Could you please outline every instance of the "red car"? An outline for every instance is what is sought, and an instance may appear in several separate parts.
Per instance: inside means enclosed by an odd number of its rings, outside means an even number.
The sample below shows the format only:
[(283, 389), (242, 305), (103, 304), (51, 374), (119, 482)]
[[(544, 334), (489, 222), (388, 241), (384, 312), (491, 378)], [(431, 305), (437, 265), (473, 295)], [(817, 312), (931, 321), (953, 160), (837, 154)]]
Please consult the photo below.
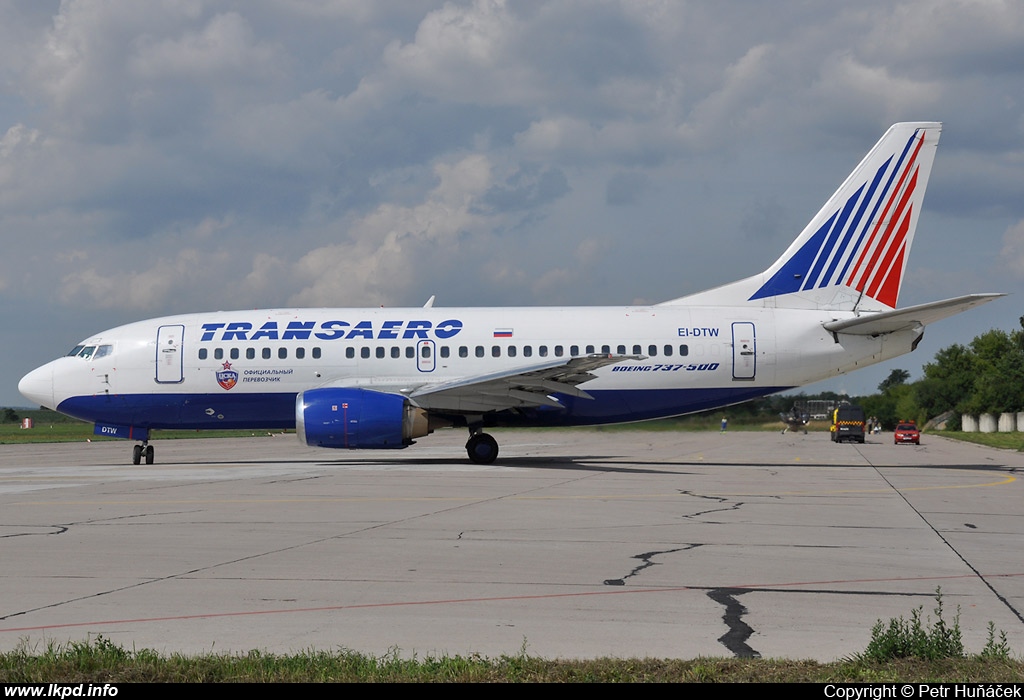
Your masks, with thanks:
[(917, 426), (913, 423), (899, 423), (894, 432), (894, 444), (904, 444), (911, 443), (916, 445), (920, 445), (920, 434)]

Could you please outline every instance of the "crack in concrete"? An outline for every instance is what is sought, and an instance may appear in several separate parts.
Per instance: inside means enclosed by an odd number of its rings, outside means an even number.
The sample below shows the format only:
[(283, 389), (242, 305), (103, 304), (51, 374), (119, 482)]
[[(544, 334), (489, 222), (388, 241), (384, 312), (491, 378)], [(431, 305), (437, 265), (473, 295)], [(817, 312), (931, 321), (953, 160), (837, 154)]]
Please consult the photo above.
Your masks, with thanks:
[(18, 529), (19, 528), (26, 529), (49, 530), (39, 532), (19, 531), (6, 534), (0, 534), (0, 539), (27, 536), (36, 536), (40, 535), (45, 536), (58, 535), (66, 533), (70, 526), (62, 525), (2, 525), (0, 528)]
[[(209, 572), (218, 568), (286, 552), (294, 551), (320, 543), (343, 539), (359, 533), (363, 533), (469, 508), (487, 502), (504, 500), (542, 489), (538, 487), (515, 493), (502, 495), (422, 513), (352, 529), (339, 534), (329, 535), (213, 563), (182, 571), (144, 579), (133, 583), (50, 603), (0, 616), (0, 620), (7, 620), (43, 610), (57, 608), (80, 601), (99, 598), (161, 582), (188, 577), (203, 572)], [(99, 522), (142, 517), (150, 517), (156, 514), (142, 513), (84, 522), (92, 524)], [(590, 476), (571, 480), (581, 480)], [(68, 525), (84, 524), (72, 523)]]
[[(683, 515), (681, 517), (687, 519), (694, 518), (714, 513), (733, 511), (737, 510), (744, 505), (744, 502), (734, 502), (731, 506), (720, 508), (715, 508)], [(729, 499), (722, 497), (701, 495), (688, 490), (680, 490), (679, 493), (688, 496), (716, 501), (720, 503), (728, 503)]]
[(930, 521), (928, 517), (911, 502), (906, 493), (898, 489), (882, 471), (879, 466), (872, 464), (871, 466), (882, 480), (892, 489), (935, 535), (978, 579), (1020, 622), (1024, 623), (1024, 611), (1017, 608), (1011, 598), (997, 590), (992, 580), (984, 574), (941, 532), (937, 526)]
[[(94, 525), (123, 520), (163, 515), (178, 514), (198, 511), (169, 511), (171, 512), (134, 514), (93, 519), (60, 524), (34, 525), (6, 525), (0, 524), (0, 530), (9, 529), (17, 531), (4, 534), (0, 534), (0, 539), (36, 535), (48, 536), (65, 534), (71, 527), (81, 525)], [(16, 530), (33, 530), (50, 530), (43, 532), (21, 531)]]
[(607, 579), (603, 581), (604, 585), (615, 586), (620, 586), (625, 585), (625, 580), (637, 576), (640, 572), (649, 567), (658, 565), (658, 562), (653, 561), (654, 557), (666, 554), (671, 554), (690, 550), (702, 546), (700, 543), (692, 543), (678, 548), (667, 550), (655, 551), (634, 555), (630, 558), (641, 560), (643, 562), (632, 570), (622, 578), (614, 579)]
[(708, 597), (726, 608), (722, 618), (729, 630), (717, 640), (738, 658), (760, 658), (761, 654), (749, 646), (746, 642), (753, 635), (754, 630), (741, 619), (748, 611), (735, 597), (749, 592), (749, 589), (720, 588), (707, 591)]

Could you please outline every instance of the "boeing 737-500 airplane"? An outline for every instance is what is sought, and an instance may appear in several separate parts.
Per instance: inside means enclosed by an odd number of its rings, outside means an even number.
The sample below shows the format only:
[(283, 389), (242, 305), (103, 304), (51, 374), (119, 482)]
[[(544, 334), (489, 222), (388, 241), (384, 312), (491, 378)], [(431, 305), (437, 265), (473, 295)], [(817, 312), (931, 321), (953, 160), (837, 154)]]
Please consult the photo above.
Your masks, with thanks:
[(894, 124), (782, 255), (762, 273), (717, 288), (650, 306), (551, 308), (434, 308), (431, 301), (421, 308), (295, 309), (201, 313), (159, 318), (110, 329), (80, 342), (66, 355), (27, 374), (18, 388), (31, 401), (95, 424), (95, 433), (135, 440), (133, 463), (154, 462), (149, 431), (163, 429), (295, 429), (300, 440), (311, 446), (358, 449), (405, 448), (440, 425), (468, 427), (467, 454), (474, 463), (491, 464), (499, 454), (496, 440), (483, 429), (493, 426), (564, 426), (640, 421), (712, 409), (775, 393), (899, 356), (916, 348), (927, 324), (994, 299), (1001, 294), (976, 294), (900, 309), (896, 306), (942, 124), (925, 122)]

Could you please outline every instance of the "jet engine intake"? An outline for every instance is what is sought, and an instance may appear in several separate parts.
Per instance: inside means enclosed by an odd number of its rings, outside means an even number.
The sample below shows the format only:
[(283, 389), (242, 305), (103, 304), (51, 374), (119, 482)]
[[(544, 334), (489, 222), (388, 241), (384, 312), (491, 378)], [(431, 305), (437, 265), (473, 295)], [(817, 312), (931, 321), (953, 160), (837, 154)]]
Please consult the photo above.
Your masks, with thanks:
[(427, 411), (412, 405), (404, 396), (363, 389), (341, 388), (318, 388), (299, 393), (296, 398), (296, 426), (299, 440), (310, 446), (345, 449), (398, 449), (413, 444), (413, 439), (429, 434)]

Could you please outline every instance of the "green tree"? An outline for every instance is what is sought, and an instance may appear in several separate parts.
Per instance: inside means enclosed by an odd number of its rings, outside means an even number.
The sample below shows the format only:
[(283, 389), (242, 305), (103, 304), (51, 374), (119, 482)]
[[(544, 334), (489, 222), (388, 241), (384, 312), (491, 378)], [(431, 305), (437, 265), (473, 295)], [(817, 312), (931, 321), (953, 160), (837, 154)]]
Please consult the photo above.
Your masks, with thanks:
[(912, 385), (905, 384), (911, 375), (908, 371), (901, 369), (895, 369), (890, 372), (889, 376), (878, 385), (879, 394), (861, 399), (861, 405), (864, 409), (867, 416), (875, 416), (881, 424), (883, 429), (893, 429), (900, 420), (919, 420), (920, 409), (917, 403)]
[(883, 429), (888, 430), (894, 429), (897, 423), (905, 419), (919, 420), (920, 409), (914, 398), (913, 386), (904, 384), (891, 385), (885, 392), (860, 399), (860, 403), (867, 416), (875, 416), (879, 421)]
[(920, 408), (929, 418), (951, 410), (966, 412), (967, 403), (974, 392), (974, 385), (976, 377), (976, 358), (971, 349), (959, 344), (955, 344), (937, 351), (933, 362), (924, 366), (924, 379), (914, 384), (915, 398)]
[(975, 380), (973, 390), (964, 407), (966, 412), (977, 414), (982, 413), (996, 413), (1024, 408), (1024, 345), (1021, 330), (1010, 333), (996, 329), (977, 336), (971, 343), (974, 359)]
[(910, 377), (909, 371), (901, 369), (894, 369), (890, 372), (889, 376), (878, 385), (878, 390), (884, 393), (888, 390), (893, 387), (904, 385)]

